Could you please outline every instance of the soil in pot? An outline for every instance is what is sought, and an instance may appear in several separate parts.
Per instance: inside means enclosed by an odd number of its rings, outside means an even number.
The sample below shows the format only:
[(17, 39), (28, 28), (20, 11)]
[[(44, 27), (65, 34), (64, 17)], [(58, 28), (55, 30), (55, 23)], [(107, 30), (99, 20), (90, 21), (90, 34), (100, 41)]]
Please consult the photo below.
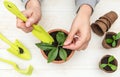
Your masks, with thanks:
[[(51, 45), (55, 45), (53, 46), (57, 47), (58, 43), (56, 39), (56, 34), (60, 31), (55, 31), (57, 32), (53, 32), (49, 34), (53, 37), (54, 41), (55, 42)], [(67, 57), (71, 54), (72, 50), (67, 49), (63, 48), (65, 49), (67, 53)], [(57, 61), (61, 61), (62, 60), (59, 55), (60, 54), (58, 54), (55, 60)], [(51, 51), (44, 51), (45, 55), (48, 56), (48, 53)], [(64, 35), (67, 36), (67, 34)]]
[(99, 64), (100, 69), (101, 69), (106, 72), (111, 73), (116, 71), (117, 69), (118, 63), (114, 56), (110, 55), (105, 55), (101, 60)]

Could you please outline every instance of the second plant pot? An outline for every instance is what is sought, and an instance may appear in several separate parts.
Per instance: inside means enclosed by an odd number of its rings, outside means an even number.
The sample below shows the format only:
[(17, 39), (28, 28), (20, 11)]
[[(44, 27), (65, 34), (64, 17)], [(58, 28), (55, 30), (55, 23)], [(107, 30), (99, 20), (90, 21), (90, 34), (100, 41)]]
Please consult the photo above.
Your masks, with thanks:
[(120, 44), (120, 33), (116, 34), (118, 33), (112, 32), (107, 32), (103, 40), (102, 45), (103, 47), (107, 49), (114, 48), (118, 47)]
[(57, 63), (58, 64), (63, 63), (67, 61), (73, 56), (74, 52), (74, 51), (67, 49), (63, 48), (63, 44), (66, 39), (66, 38), (68, 34), (68, 32), (62, 29), (54, 29), (50, 31), (49, 30), (49, 34), (53, 37), (54, 41), (50, 46), (50, 44), (42, 43), (38, 43), (36, 44), (41, 50), (42, 55), (47, 59), (48, 63), (53, 62), (53, 63)]

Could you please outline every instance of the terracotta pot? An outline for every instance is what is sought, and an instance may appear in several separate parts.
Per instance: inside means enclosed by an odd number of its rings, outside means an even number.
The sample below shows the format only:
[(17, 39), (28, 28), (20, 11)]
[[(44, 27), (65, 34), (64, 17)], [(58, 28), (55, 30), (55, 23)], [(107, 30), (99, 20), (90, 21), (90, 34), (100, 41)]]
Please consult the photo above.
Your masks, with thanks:
[[(100, 65), (104, 63), (105, 64), (109, 63), (107, 62), (106, 62), (109, 57), (113, 55), (105, 55), (105, 57), (104, 55), (99, 63), (99, 68), (104, 71), (108, 73), (112, 73), (116, 71), (118, 69), (114, 70), (110, 70), (108, 67), (108, 66), (105, 68), (101, 68)], [(112, 64), (113, 64), (118, 67), (118, 62), (115, 58), (112, 62)]]
[(114, 48), (118, 47), (120, 44), (120, 39), (118, 40), (117, 41), (117, 45), (114, 47), (112, 47), (112, 45), (106, 43), (106, 39), (108, 38), (112, 38), (113, 35), (117, 35), (116, 34), (115, 32), (107, 32), (103, 40), (102, 45), (103, 47), (107, 49)]
[[(58, 60), (55, 60), (52, 62), (58, 64), (63, 63), (69, 60), (73, 55), (75, 51), (70, 50), (72, 51), (71, 52), (69, 56), (67, 57), (66, 61), (62, 60), (56, 61)], [(49, 34), (57, 31), (61, 31), (65, 33), (65, 34), (69, 34), (68, 33), (66, 30), (60, 29), (55, 29), (51, 30), (48, 32)], [(48, 57), (42, 49), (41, 52), (45, 59), (49, 58)]]
[(101, 36), (105, 35), (104, 34), (108, 29), (105, 23), (104, 23), (100, 21), (97, 21), (91, 25), (93, 32), (94, 32), (98, 35)]

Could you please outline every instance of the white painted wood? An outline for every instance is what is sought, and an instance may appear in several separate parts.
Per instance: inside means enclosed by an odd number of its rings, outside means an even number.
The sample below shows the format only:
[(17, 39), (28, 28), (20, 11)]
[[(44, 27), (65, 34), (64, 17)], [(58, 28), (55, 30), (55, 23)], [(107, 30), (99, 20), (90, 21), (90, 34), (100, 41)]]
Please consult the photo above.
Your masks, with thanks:
[[(5, 58), (13, 61), (17, 63), (20, 67), (21, 68), (26, 68), (29, 64), (33, 65), (34, 69), (33, 74), (30, 76), (28, 77), (50, 77), (48, 76), (57, 77), (103, 77), (112, 77), (112, 76), (116, 77), (120, 76), (119, 72), (120, 72), (119, 68), (120, 68), (118, 65), (118, 70), (114, 73), (111, 74), (101, 71), (98, 66), (99, 61), (104, 55), (109, 54), (114, 55), (117, 59), (120, 64), (120, 47), (119, 47), (115, 49), (110, 49), (108, 50), (103, 48), (101, 44), (103, 37), (100, 37), (95, 34), (92, 31), (92, 37), (89, 45), (87, 49), (83, 51), (78, 52), (76, 51), (72, 58), (67, 62), (59, 65), (51, 63), (49, 65), (47, 62), (41, 54), (40, 49), (37, 48), (34, 44), (40, 41), (37, 39), (30, 33), (27, 34), (17, 28), (16, 27), (16, 17), (6, 10), (4, 6), (3, 5), (3, 0), (0, 0), (0, 32), (2, 33), (13, 42), (16, 40), (14, 39), (18, 39), (30, 50), (32, 57), (33, 58), (29, 61), (25, 61), (20, 59), (5, 50), (9, 47), (9, 46), (4, 43), (4, 42), (0, 40), (0, 56), (1, 58)], [(38, 23), (41, 24), (47, 32), (48, 31), (52, 29), (59, 28), (65, 29), (65, 30), (69, 31), (70, 29), (70, 27), (75, 16), (75, 7), (74, 0), (43, 0), (42, 5), (42, 13), (43, 15), (41, 21)], [(119, 10), (120, 4), (120, 0), (101, 0), (98, 5), (97, 5), (91, 18), (91, 23), (93, 22), (101, 16), (106, 13), (112, 10), (118, 13), (119, 16), (120, 14), (120, 8)], [(26, 76), (19, 73), (14, 70), (11, 66), (4, 63), (0, 62), (0, 77), (26, 77)], [(112, 26), (110, 30), (110, 31), (119, 32), (120, 30), (120, 19), (118, 18), (117, 20)], [(22, 10), (24, 9), (24, 7), (20, 0), (9, 0), (12, 1)]]

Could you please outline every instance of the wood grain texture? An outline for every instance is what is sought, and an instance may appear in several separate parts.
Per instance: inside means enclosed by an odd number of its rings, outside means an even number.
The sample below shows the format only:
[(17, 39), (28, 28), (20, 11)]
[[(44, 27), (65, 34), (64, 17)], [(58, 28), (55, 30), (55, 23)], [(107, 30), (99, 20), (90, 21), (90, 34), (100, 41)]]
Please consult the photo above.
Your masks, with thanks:
[[(27, 34), (17, 28), (16, 27), (16, 17), (6, 10), (4, 6), (3, 5), (3, 0), (0, 0), (0, 32), (4, 34), (8, 39), (14, 42), (16, 40), (14, 39), (18, 39), (30, 50), (32, 57), (33, 58), (29, 61), (25, 61), (20, 59), (5, 50), (9, 47), (9, 46), (4, 43), (4, 42), (0, 40), (0, 56), (1, 58), (5, 58), (11, 60), (15, 62), (22, 68), (26, 68), (29, 64), (33, 65), (34, 69), (33, 74), (30, 76), (28, 77), (47, 77), (51, 76), (56, 77), (100, 77), (112, 77), (112, 76), (116, 77), (120, 76), (119, 64), (118, 69), (115, 73), (112, 74), (106, 73), (99, 69), (98, 64), (103, 55), (109, 54), (113, 55), (117, 58), (118, 62), (119, 63), (120, 59), (120, 47), (113, 49), (107, 50), (102, 47), (102, 41), (103, 37), (100, 37), (95, 34), (92, 31), (92, 37), (88, 47), (86, 50), (78, 52), (75, 52), (75, 53), (71, 59), (67, 62), (59, 65), (51, 63), (48, 64), (46, 59), (44, 59), (44, 58), (40, 52), (40, 48), (39, 50), (34, 44), (40, 42), (39, 40), (32, 35), (32, 33), (29, 33)], [(75, 7), (74, 0), (43, 0), (42, 7), (42, 13), (43, 15), (41, 21), (38, 23), (43, 26), (46, 31), (57, 28), (61, 28), (66, 30), (69, 31), (70, 29), (70, 27), (75, 16), (75, 12), (76, 8)], [(93, 22), (101, 16), (108, 12), (112, 10), (119, 14), (120, 16), (120, 8), (119, 10), (120, 4), (120, 0), (101, 0), (98, 5), (97, 5), (91, 18), (91, 23)], [(24, 75), (22, 75), (14, 70), (11, 66), (4, 63), (0, 62), (0, 77), (27, 77)], [(110, 31), (119, 32), (120, 30), (120, 19), (118, 18), (116, 22), (115, 22), (110, 30)], [(22, 10), (25, 9), (20, 1), (21, 0), (9, 0), (12, 1)]]

